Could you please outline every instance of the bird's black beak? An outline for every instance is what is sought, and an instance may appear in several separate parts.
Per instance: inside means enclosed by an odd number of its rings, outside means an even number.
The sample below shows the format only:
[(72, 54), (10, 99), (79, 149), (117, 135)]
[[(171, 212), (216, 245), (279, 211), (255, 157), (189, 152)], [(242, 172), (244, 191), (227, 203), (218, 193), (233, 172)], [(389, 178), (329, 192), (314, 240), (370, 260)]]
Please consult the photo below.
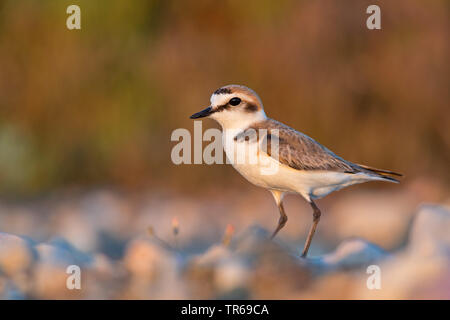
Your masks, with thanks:
[(190, 116), (191, 119), (194, 119), (206, 117), (213, 113), (211, 105), (205, 109)]

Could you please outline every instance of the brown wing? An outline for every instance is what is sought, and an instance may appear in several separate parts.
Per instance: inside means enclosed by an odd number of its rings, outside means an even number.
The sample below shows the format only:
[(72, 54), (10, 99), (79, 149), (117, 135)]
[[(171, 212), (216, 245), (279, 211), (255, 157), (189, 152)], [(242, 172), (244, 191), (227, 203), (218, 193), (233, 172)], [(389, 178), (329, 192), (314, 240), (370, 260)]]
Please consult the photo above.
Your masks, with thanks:
[(357, 165), (343, 159), (308, 136), (272, 119), (268, 119), (252, 126), (251, 129), (258, 131), (260, 129), (268, 129), (265, 137), (267, 145), (267, 153), (272, 157), (277, 158), (274, 152), (273, 142), (278, 136), (278, 160), (281, 163), (298, 170), (322, 170), (342, 172), (354, 173), (363, 171)]
[[(240, 134), (235, 137), (235, 140), (243, 140), (255, 139), (264, 133), (259, 129), (266, 129), (267, 131), (263, 138), (263, 147), (265, 143), (268, 155), (278, 160), (279, 162), (297, 170), (320, 170), (350, 173), (357, 173), (362, 172), (394, 182), (399, 181), (389, 175), (401, 176), (401, 174), (391, 171), (373, 168), (368, 166), (356, 164), (346, 160), (338, 156), (328, 149), (308, 136), (290, 127), (272, 119), (268, 119), (253, 125)], [(274, 142), (278, 139), (278, 157), (276, 156)]]

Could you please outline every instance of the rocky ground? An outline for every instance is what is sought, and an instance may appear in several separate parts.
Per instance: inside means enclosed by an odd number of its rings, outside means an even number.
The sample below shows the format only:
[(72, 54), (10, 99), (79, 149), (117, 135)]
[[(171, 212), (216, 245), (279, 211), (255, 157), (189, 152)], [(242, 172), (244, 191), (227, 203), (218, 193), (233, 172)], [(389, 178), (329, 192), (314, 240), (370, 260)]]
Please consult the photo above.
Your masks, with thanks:
[[(299, 256), (311, 219), (309, 208), (297, 197), (288, 197), (285, 207), (289, 217), (288, 224), (273, 242), (268, 238), (278, 218), (276, 208), (269, 196), (262, 191), (243, 195), (231, 194), (209, 197), (200, 201), (196, 198), (162, 193), (131, 197), (108, 191), (99, 191), (77, 196), (61, 195), (27, 203), (4, 203), (0, 205), (0, 299), (186, 299), (233, 298), (280, 299), (450, 299), (450, 206), (424, 203), (413, 187), (404, 191), (363, 191), (343, 193), (332, 201), (320, 203), (324, 213), (307, 260)], [(67, 285), (67, 268), (73, 264), (81, 269), (81, 289), (68, 290)]]

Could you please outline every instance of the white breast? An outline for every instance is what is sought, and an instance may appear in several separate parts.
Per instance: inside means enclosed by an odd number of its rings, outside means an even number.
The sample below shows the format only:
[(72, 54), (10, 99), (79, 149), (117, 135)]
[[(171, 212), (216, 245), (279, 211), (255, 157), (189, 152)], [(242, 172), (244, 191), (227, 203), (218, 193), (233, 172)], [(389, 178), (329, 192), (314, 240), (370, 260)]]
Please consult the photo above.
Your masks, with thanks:
[(292, 169), (282, 165), (275, 159), (271, 157), (264, 152), (258, 151), (259, 146), (257, 142), (237, 142), (233, 140), (237, 132), (226, 131), (223, 137), (223, 145), (228, 159), (235, 169), (249, 181), (258, 186), (270, 189), (274, 189), (287, 192), (291, 191), (295, 193), (295, 175), (292, 175)]

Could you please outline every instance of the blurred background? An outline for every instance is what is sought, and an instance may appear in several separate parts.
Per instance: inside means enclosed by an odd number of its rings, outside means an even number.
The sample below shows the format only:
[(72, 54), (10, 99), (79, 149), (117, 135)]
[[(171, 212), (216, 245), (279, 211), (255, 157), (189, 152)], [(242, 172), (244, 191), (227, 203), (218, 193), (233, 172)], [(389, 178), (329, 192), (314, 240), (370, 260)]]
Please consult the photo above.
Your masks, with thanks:
[[(24, 272), (45, 260), (41, 251), (53, 248), (102, 257), (113, 269), (124, 263), (122, 279), (106, 281), (105, 287), (78, 297), (114, 298), (219, 297), (216, 290), (162, 295), (131, 289), (130, 274), (143, 271), (128, 261), (141, 260), (140, 246), (133, 257), (133, 239), (138, 236), (151, 237), (158, 231), (160, 238), (176, 240), (185, 260), (193, 253), (203, 252), (214, 242), (220, 243), (227, 226), (237, 235), (256, 223), (263, 231), (274, 228), (279, 215), (268, 193), (249, 184), (230, 165), (174, 165), (170, 160), (172, 130), (185, 127), (193, 133), (193, 123), (188, 116), (208, 105), (211, 92), (227, 83), (244, 84), (259, 93), (268, 115), (307, 134), (348, 160), (401, 172), (406, 175), (400, 186), (375, 183), (349, 188), (318, 202), (325, 214), (310, 253), (318, 255), (334, 250), (345, 238), (359, 236), (390, 251), (404, 246), (417, 207), (426, 202), (448, 205), (450, 181), (449, 44), (449, 2), (444, 0), (352, 1), (317, 0), (199, 1), (98, 1), (2, 0), (0, 4), (0, 232), (26, 237), (32, 257)], [(65, 290), (52, 292), (45, 280), (39, 278), (46, 272), (32, 273), (33, 285), (28, 287), (2, 268), (0, 252), (0, 297), (3, 287), (3, 297), (71, 297)], [(279, 238), (298, 251), (302, 246), (311, 219), (308, 206), (299, 198), (291, 196), (285, 201), (290, 220)], [(320, 292), (320, 284), (314, 295), (281, 289), (271, 297), (264, 289), (240, 291), (233, 297), (307, 298), (312, 297), (333, 297), (328, 288)], [(81, 7), (81, 30), (68, 30), (66, 8), (73, 3)], [(366, 8), (373, 3), (381, 7), (381, 30), (368, 30)], [(414, 295), (412, 288), (391, 297), (427, 297), (443, 290), (427, 288)], [(205, 120), (202, 128), (218, 127), (214, 122)], [(179, 240), (173, 239), (174, 225), (179, 225)], [(338, 278), (336, 288), (341, 284), (347, 288), (346, 281)], [(359, 298), (358, 293), (337, 297)], [(44, 243), (47, 249), (36, 248)]]

